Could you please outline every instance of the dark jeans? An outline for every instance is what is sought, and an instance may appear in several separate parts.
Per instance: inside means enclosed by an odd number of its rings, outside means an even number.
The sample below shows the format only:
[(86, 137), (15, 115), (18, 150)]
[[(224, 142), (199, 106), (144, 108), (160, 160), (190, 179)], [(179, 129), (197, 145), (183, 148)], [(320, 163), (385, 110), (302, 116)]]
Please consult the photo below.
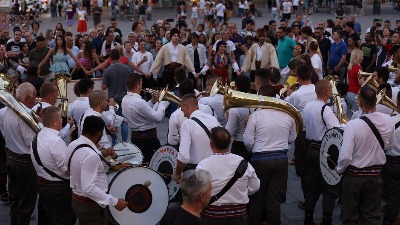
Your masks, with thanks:
[(248, 217), (242, 217), (238, 218), (234, 218), (220, 219), (202, 218), (203, 223), (206, 225), (248, 225)]
[(150, 161), (156, 150), (161, 146), (160, 142), (158, 138), (140, 139), (134, 137), (134, 135), (131, 139), (132, 144), (136, 145), (141, 151), (143, 155), (144, 158), (143, 163), (150, 162)]
[(97, 204), (93, 203), (86, 203), (80, 202), (74, 199), (72, 199), (72, 208), (75, 214), (79, 220), (79, 224), (82, 225), (108, 225), (108, 213), (106, 208), (103, 208)]
[(340, 218), (343, 225), (356, 225), (360, 224), (367, 225), (380, 224), (380, 219), (382, 182), (381, 177), (366, 177), (368, 176), (360, 177), (354, 176), (344, 175), (341, 181), (341, 214)]
[(288, 164), (287, 159), (278, 159), (280, 160), (275, 160), (256, 162), (251, 163), (259, 177), (260, 181), (260, 187), (258, 191), (254, 194), (250, 196), (250, 200), (248, 206), (249, 225), (258, 225), (262, 222), (263, 218), (264, 209), (266, 209), (267, 215), (267, 221), (269, 225), (273, 225), (282, 224), (280, 219), (281, 215), (280, 205), (286, 201), (286, 196), (288, 173)]
[(43, 207), (46, 213), (47, 219), (47, 225), (74, 225), (76, 221), (76, 217), (72, 210), (71, 199), (71, 189), (69, 186), (69, 182), (62, 184), (56, 184), (38, 185), (38, 192), (42, 202)]
[(382, 193), (382, 198), (386, 204), (385, 207), (384, 217), (384, 221), (391, 223), (395, 222), (397, 217), (400, 204), (400, 164), (391, 163), (387, 162), (383, 167), (382, 172), (382, 180), (383, 184)]
[(33, 213), (36, 203), (37, 197), (37, 176), (36, 172), (32, 163), (25, 164), (23, 163), (19, 163), (8, 158), (7, 160), (8, 186), (9, 194), (12, 201), (10, 207), (11, 225), (29, 225), (30, 221), (31, 214)]
[(7, 187), (7, 174), (6, 161), (7, 155), (6, 157), (5, 146), (5, 141), (1, 133), (0, 134), (0, 195), (8, 192), (7, 191), (6, 185)]

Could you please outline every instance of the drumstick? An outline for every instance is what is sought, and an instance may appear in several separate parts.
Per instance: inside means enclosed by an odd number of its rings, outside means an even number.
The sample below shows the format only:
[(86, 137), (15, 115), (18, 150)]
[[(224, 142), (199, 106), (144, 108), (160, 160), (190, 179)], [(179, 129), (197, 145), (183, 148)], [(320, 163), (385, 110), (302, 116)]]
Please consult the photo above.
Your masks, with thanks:
[(337, 163), (332, 160), (329, 154), (325, 154), (324, 157), (336, 166), (337, 166)]
[(166, 178), (169, 178), (173, 175), (171, 174), (170, 174), (158, 172), (160, 175)]
[(148, 180), (144, 182), (143, 186), (141, 186), (139, 190), (134, 194), (125, 200), (126, 201), (128, 202), (133, 199), (136, 195), (142, 191), (145, 186), (146, 188), (150, 186), (151, 184), (151, 182), (152, 181)]
[(117, 152), (118, 151), (129, 151), (131, 149), (121, 149), (115, 150), (115, 149), (113, 150)]
[(128, 154), (118, 155), (119, 157), (124, 156), (137, 154), (139, 153), (130, 153)]

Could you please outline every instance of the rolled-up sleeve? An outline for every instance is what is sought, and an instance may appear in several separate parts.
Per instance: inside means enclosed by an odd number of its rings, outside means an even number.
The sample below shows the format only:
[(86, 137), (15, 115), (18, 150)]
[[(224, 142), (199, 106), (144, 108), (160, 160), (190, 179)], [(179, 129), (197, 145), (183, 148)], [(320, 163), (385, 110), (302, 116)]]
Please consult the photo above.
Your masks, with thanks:
[(181, 136), (178, 156), (177, 159), (183, 163), (189, 163), (190, 157), (191, 136), (191, 132), (190, 121), (185, 121), (181, 126)]
[(354, 142), (355, 134), (353, 129), (349, 124), (345, 126), (343, 137), (343, 143), (341, 148), (339, 152), (339, 156), (337, 170), (338, 173), (343, 173), (350, 164), (352, 160), (352, 158), (354, 147)]

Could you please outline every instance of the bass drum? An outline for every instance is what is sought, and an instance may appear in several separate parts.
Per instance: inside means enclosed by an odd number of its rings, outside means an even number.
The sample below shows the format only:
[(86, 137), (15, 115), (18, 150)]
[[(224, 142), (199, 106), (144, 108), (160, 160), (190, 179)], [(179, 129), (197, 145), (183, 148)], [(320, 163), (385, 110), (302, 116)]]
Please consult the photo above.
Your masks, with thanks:
[(125, 142), (121, 142), (116, 144), (113, 148), (118, 156), (118, 157), (115, 161), (115, 163), (130, 163), (136, 165), (140, 165), (143, 161), (143, 156), (141, 150), (135, 145), (131, 143)]
[(135, 167), (133, 168), (126, 168), (116, 173), (109, 184), (108, 193), (115, 197), (124, 199), (128, 202), (128, 206), (124, 210), (120, 211), (117, 210), (113, 207), (109, 207), (109, 211), (112, 221), (119, 225), (130, 225), (134, 224), (147, 225), (156, 225), (161, 219), (167, 210), (169, 199), (167, 186), (164, 181), (158, 173), (150, 169), (143, 167)]
[(339, 151), (342, 145), (343, 141), (343, 131), (339, 128), (332, 128), (325, 133), (321, 143), (320, 156), (320, 165), (321, 173), (326, 182), (330, 185), (336, 185), (341, 180), (341, 175), (337, 173), (335, 169), (337, 164), (339, 155)]
[(150, 162), (149, 167), (151, 169), (160, 173), (169, 189), (169, 200), (172, 200), (177, 194), (179, 190), (179, 185), (175, 180), (171, 179), (170, 175), (175, 171), (177, 165), (177, 161), (178, 151), (172, 146), (166, 145), (161, 147), (154, 153), (154, 154)]

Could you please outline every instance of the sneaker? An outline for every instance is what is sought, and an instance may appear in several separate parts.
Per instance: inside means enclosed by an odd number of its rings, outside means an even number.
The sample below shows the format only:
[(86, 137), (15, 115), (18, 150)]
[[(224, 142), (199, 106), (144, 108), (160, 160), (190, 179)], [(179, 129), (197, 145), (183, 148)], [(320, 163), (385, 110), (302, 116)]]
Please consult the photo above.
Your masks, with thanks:
[(10, 202), (10, 198), (8, 194), (9, 193), (4, 193), (0, 195), (0, 201), (5, 202)]

